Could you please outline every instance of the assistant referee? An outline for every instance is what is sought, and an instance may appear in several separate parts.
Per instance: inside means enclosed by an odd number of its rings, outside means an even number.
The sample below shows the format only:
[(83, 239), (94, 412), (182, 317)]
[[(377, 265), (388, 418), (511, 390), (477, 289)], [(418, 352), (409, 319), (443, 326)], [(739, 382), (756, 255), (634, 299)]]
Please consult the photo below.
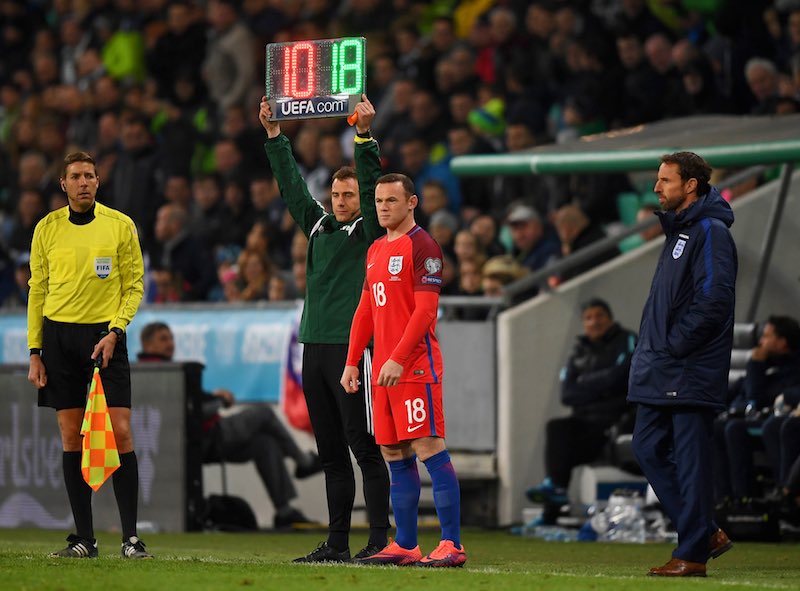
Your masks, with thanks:
[(128, 216), (96, 202), (99, 180), (94, 159), (88, 153), (76, 152), (65, 157), (60, 184), (68, 199), (68, 206), (50, 213), (37, 224), (33, 237), (30, 262), (31, 273), (28, 309), (28, 345), (30, 349), (29, 381), (39, 388), (38, 406), (55, 408), (63, 446), (63, 474), (76, 528), (67, 538), (68, 546), (50, 555), (55, 557), (90, 558), (99, 556), (94, 535), (91, 502), (92, 490), (82, 477), (80, 429), (94, 361), (102, 354), (101, 375), (122, 465), (113, 474), (113, 486), (120, 514), (123, 534), (121, 552), (123, 558), (152, 558), (137, 535), (138, 468), (130, 426), (131, 384), (125, 330), (137, 310), (143, 295), (143, 259), (135, 225)]

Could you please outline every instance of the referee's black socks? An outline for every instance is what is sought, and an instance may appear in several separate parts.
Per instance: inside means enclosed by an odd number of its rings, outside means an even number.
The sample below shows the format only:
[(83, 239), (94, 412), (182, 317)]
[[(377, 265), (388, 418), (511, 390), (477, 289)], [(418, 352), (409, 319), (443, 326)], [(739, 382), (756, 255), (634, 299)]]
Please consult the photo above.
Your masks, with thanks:
[(91, 502), (92, 489), (84, 480), (81, 471), (81, 451), (70, 452), (64, 451), (62, 458), (62, 466), (65, 484), (76, 528), (76, 535), (82, 539), (94, 541), (93, 524)]
[(121, 465), (112, 475), (114, 491), (120, 515), (123, 537), (123, 541), (127, 541), (132, 536), (137, 535), (136, 525), (137, 519), (139, 482), (138, 477), (138, 464), (135, 452), (131, 452), (120, 454)]

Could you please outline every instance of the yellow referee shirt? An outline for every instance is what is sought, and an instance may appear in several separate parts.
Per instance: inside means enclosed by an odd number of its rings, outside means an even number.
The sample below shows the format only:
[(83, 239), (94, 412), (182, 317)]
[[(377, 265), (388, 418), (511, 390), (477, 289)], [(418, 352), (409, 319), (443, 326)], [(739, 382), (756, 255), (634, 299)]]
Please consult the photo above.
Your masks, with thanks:
[(143, 259), (135, 225), (129, 216), (95, 201), (94, 219), (83, 226), (69, 222), (69, 208), (65, 207), (50, 213), (37, 224), (33, 237), (30, 262), (31, 274), (28, 304), (28, 348), (41, 348), (43, 317), (54, 321), (81, 324), (108, 322), (109, 328), (118, 327), (124, 330), (135, 314), (143, 296)]

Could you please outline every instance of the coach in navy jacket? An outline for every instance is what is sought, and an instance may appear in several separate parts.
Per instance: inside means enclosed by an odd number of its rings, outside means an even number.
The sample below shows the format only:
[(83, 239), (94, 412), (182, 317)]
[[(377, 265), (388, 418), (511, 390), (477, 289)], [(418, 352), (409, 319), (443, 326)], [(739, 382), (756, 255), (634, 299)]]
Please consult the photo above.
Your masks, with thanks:
[(730, 549), (730, 542), (712, 521), (713, 497), (711, 454), (714, 416), (725, 406), (733, 331), (737, 258), (736, 248), (728, 228), (733, 222), (733, 212), (716, 189), (708, 185), (711, 169), (703, 159), (689, 151), (663, 156), (655, 188), (662, 210), (658, 212), (666, 237), (643, 314), (629, 379), (629, 401), (639, 403), (633, 440), (634, 450), (641, 467), (655, 491), (665, 512), (678, 531), (678, 545), (667, 565), (651, 569), (650, 576), (705, 576), (707, 559)]

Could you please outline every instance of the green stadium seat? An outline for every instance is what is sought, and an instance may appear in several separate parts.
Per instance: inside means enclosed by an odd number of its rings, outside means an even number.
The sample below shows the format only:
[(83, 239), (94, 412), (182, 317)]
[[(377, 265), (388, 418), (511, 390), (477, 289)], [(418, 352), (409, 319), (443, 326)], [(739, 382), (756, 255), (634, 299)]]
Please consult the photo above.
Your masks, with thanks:
[(622, 192), (617, 195), (617, 206), (619, 217), (622, 223), (628, 226), (634, 224), (636, 220), (636, 216), (640, 203), (640, 198), (638, 193), (632, 192)]
[(618, 247), (621, 252), (625, 253), (635, 249), (644, 244), (644, 240), (637, 234), (634, 234), (622, 240), (618, 243)]

